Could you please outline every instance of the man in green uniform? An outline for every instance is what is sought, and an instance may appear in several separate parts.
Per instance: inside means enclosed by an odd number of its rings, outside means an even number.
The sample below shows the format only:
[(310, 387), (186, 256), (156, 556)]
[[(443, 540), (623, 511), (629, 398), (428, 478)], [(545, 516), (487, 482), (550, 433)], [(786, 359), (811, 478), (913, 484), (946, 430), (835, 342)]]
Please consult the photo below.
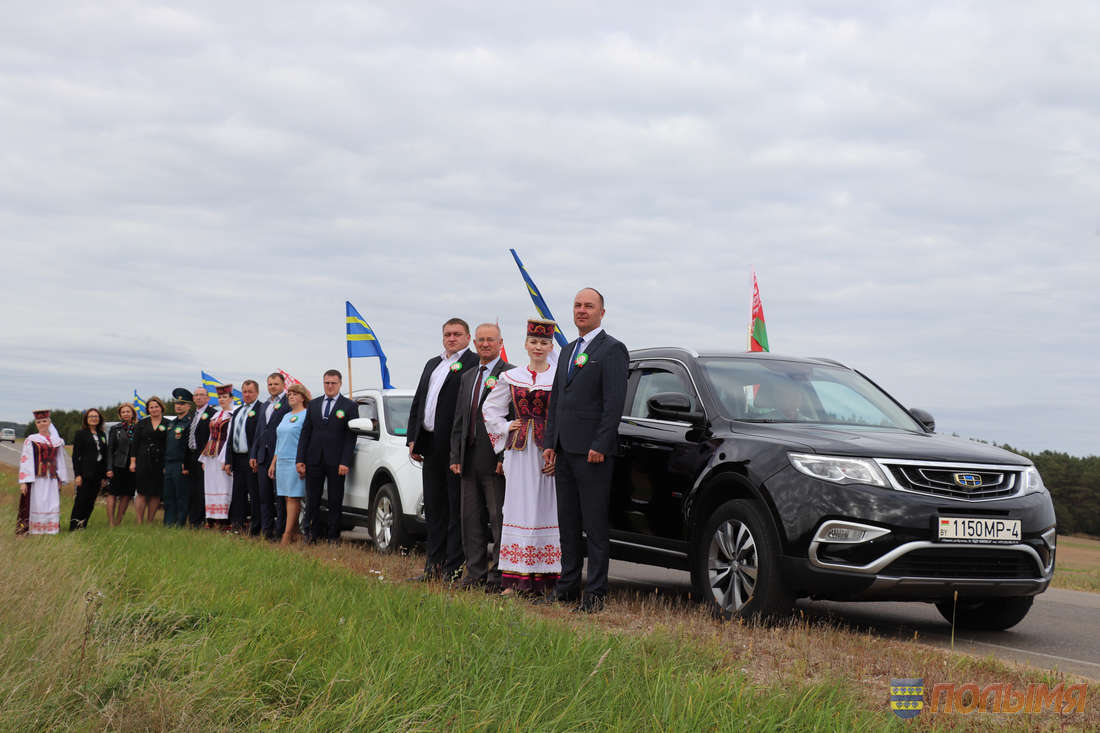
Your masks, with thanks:
[(176, 417), (169, 430), (165, 449), (164, 522), (166, 526), (184, 526), (187, 520), (190, 493), (189, 466), (191, 457), (188, 445), (191, 421), (193, 416), (192, 406), (193, 396), (191, 392), (183, 388), (177, 388), (172, 392)]

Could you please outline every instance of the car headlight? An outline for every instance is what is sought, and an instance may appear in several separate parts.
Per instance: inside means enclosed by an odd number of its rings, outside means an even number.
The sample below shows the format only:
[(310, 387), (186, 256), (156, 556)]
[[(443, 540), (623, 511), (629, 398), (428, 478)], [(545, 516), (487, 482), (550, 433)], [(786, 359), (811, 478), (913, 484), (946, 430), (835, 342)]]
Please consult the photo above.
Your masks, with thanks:
[(1022, 474), (1021, 478), (1023, 485), (1023, 494), (1026, 495), (1036, 493), (1049, 493), (1038, 471), (1034, 466), (1029, 466)]
[(814, 478), (841, 484), (863, 484), (888, 487), (886, 479), (878, 465), (873, 460), (862, 458), (839, 457), (808, 454), (788, 453), (789, 458), (793, 466), (799, 471)]

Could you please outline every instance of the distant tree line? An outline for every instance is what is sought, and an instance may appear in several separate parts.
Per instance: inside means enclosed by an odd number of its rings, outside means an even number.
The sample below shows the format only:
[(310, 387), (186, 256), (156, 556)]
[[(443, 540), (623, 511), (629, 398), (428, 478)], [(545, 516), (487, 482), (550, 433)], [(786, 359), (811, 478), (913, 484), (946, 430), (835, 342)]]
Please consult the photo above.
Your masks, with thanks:
[[(84, 410), (51, 410), (51, 420), (64, 441), (71, 446), (75, 434), (82, 426)], [(102, 417), (104, 424), (118, 420), (117, 412), (118, 404), (107, 407), (96, 407)], [(33, 418), (24, 427), (24, 438), (37, 432)], [(171, 416), (175, 414), (173, 408), (174, 401), (166, 401), (166, 415)]]
[(1083, 533), (1100, 537), (1100, 456), (1076, 457), (1065, 453), (1046, 450), (1039, 453), (1034, 453), (1014, 448), (1007, 444), (1000, 447), (1032, 460), (1052, 495), (1060, 534)]

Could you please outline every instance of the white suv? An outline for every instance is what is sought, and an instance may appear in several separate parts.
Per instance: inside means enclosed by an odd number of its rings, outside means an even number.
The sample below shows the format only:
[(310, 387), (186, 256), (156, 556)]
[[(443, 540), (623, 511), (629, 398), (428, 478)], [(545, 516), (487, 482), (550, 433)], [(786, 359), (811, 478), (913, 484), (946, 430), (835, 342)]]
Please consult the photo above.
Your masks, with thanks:
[(406, 443), (407, 428), (414, 391), (366, 389), (353, 391), (353, 398), (359, 405), (359, 418), (350, 421), (349, 426), (357, 435), (354, 460), (346, 484), (341, 524), (347, 528), (365, 525), (379, 550), (385, 552), (408, 546), (425, 533), (421, 466), (410, 459)]
[(5, 441), (15, 442), (16, 438), (14, 429), (10, 428), (5, 428), (0, 431), (0, 442)]

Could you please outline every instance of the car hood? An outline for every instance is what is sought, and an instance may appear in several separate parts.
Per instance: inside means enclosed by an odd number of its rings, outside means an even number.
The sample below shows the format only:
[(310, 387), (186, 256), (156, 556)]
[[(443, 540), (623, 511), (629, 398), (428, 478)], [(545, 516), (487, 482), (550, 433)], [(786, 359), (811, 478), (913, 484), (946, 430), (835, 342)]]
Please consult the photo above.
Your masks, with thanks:
[(750, 434), (786, 444), (793, 449), (823, 454), (968, 463), (993, 463), (1015, 465), (1030, 465), (1030, 460), (1000, 448), (956, 437), (925, 433), (915, 433), (903, 430), (847, 426), (832, 426), (801, 424), (751, 424), (736, 422), (731, 426), (735, 434)]

